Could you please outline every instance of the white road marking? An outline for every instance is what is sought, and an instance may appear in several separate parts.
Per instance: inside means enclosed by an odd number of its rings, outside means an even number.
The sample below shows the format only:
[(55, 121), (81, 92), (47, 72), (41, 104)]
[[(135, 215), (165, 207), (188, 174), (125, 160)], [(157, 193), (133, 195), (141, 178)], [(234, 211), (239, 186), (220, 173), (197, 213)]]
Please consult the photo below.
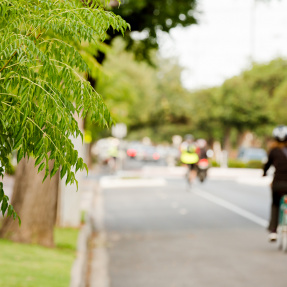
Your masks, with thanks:
[(177, 206), (179, 206), (177, 202), (172, 202), (171, 205), (171, 207), (175, 209), (179, 207)]
[(185, 208), (181, 208), (179, 211), (180, 214), (183, 215), (187, 214), (188, 212)]
[(157, 192), (156, 194), (158, 198), (163, 199), (161, 200), (166, 200), (167, 198), (167, 197), (166, 193), (162, 192)]
[(197, 194), (196, 195), (201, 197), (212, 202), (225, 208), (249, 220), (261, 226), (266, 227), (268, 226), (268, 221), (252, 213), (233, 204), (218, 197), (214, 195), (198, 189), (193, 189), (193, 193)]
[(241, 184), (245, 184), (255, 186), (269, 186), (271, 183), (273, 179), (272, 177), (268, 177), (252, 178), (243, 178), (239, 177), (241, 178), (236, 179), (236, 183), (237, 182)]
[(166, 184), (166, 180), (162, 178), (147, 178), (131, 179), (127, 178), (127, 179), (120, 178), (109, 176), (105, 176), (100, 179), (100, 186), (105, 189), (108, 188), (112, 188), (133, 187), (148, 187), (165, 186)]

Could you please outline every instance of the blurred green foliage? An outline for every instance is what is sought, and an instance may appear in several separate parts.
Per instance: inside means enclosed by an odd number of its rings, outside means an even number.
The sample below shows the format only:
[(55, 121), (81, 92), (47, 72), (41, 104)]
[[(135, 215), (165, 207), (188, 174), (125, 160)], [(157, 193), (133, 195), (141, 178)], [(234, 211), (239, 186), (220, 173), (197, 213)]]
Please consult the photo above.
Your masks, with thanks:
[(220, 164), (215, 160), (211, 160), (211, 167), (220, 167)]
[(245, 168), (247, 167), (247, 163), (245, 163), (239, 160), (235, 159), (229, 159), (228, 162), (228, 167), (231, 168)]
[[(157, 38), (159, 31), (169, 32), (173, 28), (177, 26), (185, 27), (196, 23), (195, 12), (198, 0), (125, 0), (121, 2), (121, 6), (113, 5), (113, 12), (121, 17), (131, 25), (131, 31), (126, 31), (124, 39), (125, 39), (127, 49), (133, 51), (133, 52), (138, 60), (151, 61), (150, 50), (159, 48)], [(109, 35), (111, 39), (118, 35), (117, 31), (110, 30)], [(140, 32), (140, 37), (134, 37), (134, 32)], [(110, 1), (112, 2), (116, 5), (116, 1)]]
[[(216, 140), (227, 145), (239, 146), (241, 136), (247, 131), (251, 131), (256, 135), (263, 138), (270, 134), (275, 124), (287, 123), (287, 116), (284, 103), (287, 103), (287, 83), (286, 60), (278, 59), (266, 64), (256, 64), (250, 69), (233, 78), (226, 80), (221, 86), (193, 91), (189, 91), (182, 86), (181, 79), (182, 70), (176, 59), (162, 59), (155, 52), (153, 56), (156, 67), (152, 67), (144, 62), (137, 62), (133, 54), (125, 51), (123, 42), (117, 38), (103, 65), (102, 72), (98, 82), (98, 91), (104, 95), (104, 99), (111, 112), (113, 118), (118, 122), (123, 122), (127, 124), (129, 133), (128, 138), (136, 141), (148, 135), (154, 142), (169, 142), (174, 134), (183, 135), (187, 133), (192, 133), (197, 137), (205, 138), (211, 143)], [(108, 136), (109, 132), (105, 130), (104, 132), (94, 132), (94, 139), (103, 135)]]
[(14, 175), (16, 171), (16, 168), (13, 164), (12, 166), (11, 160), (8, 165), (7, 165), (5, 169), (5, 173), (9, 175)]
[(263, 163), (261, 161), (257, 160), (251, 160), (253, 161), (249, 161), (246, 166), (248, 168), (262, 169), (263, 165)]
[[(257, 160), (252, 160), (248, 162), (243, 162), (237, 159), (229, 159), (228, 162), (228, 167), (231, 168), (247, 168), (262, 169), (263, 163), (261, 161)], [(219, 166), (218, 163), (217, 165), (213, 165), (215, 166)]]

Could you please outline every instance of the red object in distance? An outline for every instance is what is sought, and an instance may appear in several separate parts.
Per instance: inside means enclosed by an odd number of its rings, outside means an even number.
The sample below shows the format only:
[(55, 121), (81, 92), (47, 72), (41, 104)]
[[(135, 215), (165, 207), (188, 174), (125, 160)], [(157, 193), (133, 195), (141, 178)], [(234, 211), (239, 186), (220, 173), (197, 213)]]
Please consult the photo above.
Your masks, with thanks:
[(137, 152), (136, 151), (135, 149), (128, 149), (127, 151), (127, 155), (130, 157), (135, 157)]

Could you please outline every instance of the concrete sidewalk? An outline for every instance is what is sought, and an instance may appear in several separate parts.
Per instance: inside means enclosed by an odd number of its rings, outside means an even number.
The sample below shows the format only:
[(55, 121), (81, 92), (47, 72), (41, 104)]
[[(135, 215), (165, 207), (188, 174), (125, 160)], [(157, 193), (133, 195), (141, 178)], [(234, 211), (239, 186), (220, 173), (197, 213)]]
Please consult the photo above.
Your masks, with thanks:
[(99, 178), (98, 174), (95, 170), (89, 171), (89, 176), (84, 179), (82, 185), (80, 206), (82, 211), (86, 212), (85, 221), (85, 225), (81, 228), (78, 239), (77, 250), (77, 257), (73, 265), (71, 272), (71, 278), (70, 287), (109, 287), (108, 278), (108, 258), (105, 246), (106, 241), (105, 236), (103, 216), (104, 215), (101, 191), (99, 184)]

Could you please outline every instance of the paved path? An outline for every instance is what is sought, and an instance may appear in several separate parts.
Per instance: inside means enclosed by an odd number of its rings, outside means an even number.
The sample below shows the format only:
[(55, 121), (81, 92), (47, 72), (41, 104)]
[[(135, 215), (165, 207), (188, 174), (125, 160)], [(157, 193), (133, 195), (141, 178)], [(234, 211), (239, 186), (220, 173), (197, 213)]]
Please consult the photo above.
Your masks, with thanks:
[[(271, 179), (261, 179), (261, 171), (240, 170), (219, 175), (224, 170), (215, 170), (211, 172), (209, 180), (203, 185), (197, 184), (188, 193), (186, 184), (178, 172), (172, 173), (162, 172), (163, 168), (158, 169), (152, 167), (149, 171), (145, 170), (145, 178), (136, 180), (131, 178), (132, 182), (128, 182), (127, 172), (125, 179), (121, 179), (113, 177), (103, 179), (102, 183), (105, 215), (105, 227), (107, 234), (107, 249), (109, 261), (109, 287), (140, 287), (144, 286), (155, 287), (177, 287), (242, 286), (247, 287), (260, 286), (285, 287), (287, 279), (287, 255), (277, 250), (276, 245), (267, 243), (266, 231), (264, 226), (268, 219), (270, 202), (268, 185)], [(249, 216), (243, 216), (238, 210), (246, 212)], [(200, 193), (209, 195), (209, 199), (203, 197)], [(249, 215), (254, 215), (259, 221), (254, 220)]]

